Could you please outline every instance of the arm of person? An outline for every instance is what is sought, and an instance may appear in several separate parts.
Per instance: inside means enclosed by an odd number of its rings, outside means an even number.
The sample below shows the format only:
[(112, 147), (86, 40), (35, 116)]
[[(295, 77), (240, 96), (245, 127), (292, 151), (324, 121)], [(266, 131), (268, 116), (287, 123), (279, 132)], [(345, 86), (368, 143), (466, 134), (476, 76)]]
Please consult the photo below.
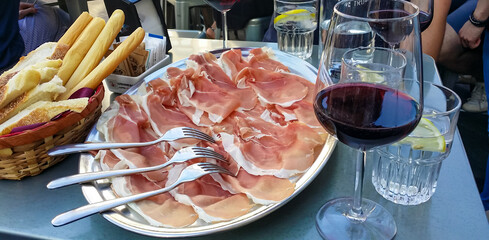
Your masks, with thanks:
[(34, 4), (27, 3), (23, 2), (20, 2), (19, 5), (19, 19), (23, 19), (26, 16), (30, 14), (34, 14), (38, 11), (37, 10), (34, 6)]
[[(462, 27), (459, 32), (459, 36), (463, 47), (472, 49), (476, 48), (480, 45), (481, 41), (481, 35), (486, 27), (479, 27), (472, 24), (469, 19)], [(473, 13), (473, 17), (479, 21), (486, 21), (489, 17), (489, 0), (479, 0), (477, 4), (476, 8)]]
[(440, 53), (444, 37), (446, 26), (447, 17), (451, 4), (451, 0), (434, 0), (434, 8), (433, 17), (432, 21), (430, 25), (422, 34), (422, 45), (424, 53), (431, 56), (437, 62)]

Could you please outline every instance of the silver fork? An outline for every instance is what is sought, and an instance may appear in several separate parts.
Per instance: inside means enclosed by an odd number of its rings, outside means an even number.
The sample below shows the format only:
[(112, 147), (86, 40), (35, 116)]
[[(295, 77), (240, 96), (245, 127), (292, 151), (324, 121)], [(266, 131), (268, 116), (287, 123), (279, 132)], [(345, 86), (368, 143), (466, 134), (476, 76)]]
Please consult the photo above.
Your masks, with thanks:
[(205, 175), (215, 173), (222, 173), (234, 176), (231, 172), (217, 165), (209, 163), (196, 163), (185, 168), (180, 174), (177, 180), (169, 186), (161, 189), (129, 196), (95, 203), (83, 206), (61, 214), (55, 217), (51, 222), (53, 226), (61, 226), (94, 214), (103, 212), (121, 205), (132, 202), (137, 201), (169, 191), (183, 183), (195, 180)]
[(180, 139), (189, 138), (193, 138), (207, 141), (215, 143), (214, 139), (210, 136), (196, 129), (187, 127), (178, 127), (169, 130), (162, 136), (154, 141), (134, 143), (87, 143), (69, 144), (52, 148), (47, 152), (49, 156), (55, 156), (79, 152), (85, 152), (93, 150), (111, 149), (118, 148), (126, 148), (147, 146), (155, 144), (164, 141), (172, 141)]
[(104, 178), (119, 176), (152, 171), (158, 170), (166, 167), (174, 163), (181, 163), (192, 159), (199, 158), (211, 158), (223, 161), (227, 161), (223, 156), (210, 149), (201, 147), (188, 147), (180, 150), (176, 152), (170, 160), (164, 163), (159, 165), (141, 168), (126, 169), (83, 173), (60, 178), (52, 181), (46, 185), (48, 189), (53, 189), (62, 187), (78, 183), (82, 183)]

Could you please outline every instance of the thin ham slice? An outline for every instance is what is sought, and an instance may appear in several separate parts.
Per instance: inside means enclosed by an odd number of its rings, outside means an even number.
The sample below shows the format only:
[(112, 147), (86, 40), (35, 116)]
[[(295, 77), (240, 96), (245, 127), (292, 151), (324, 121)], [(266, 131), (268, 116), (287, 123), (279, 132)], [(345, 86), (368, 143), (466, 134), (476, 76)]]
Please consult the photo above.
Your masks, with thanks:
[(280, 72), (289, 72), (289, 71), (288, 67), (287, 67), (278, 61), (272, 59), (273, 54), (272, 51), (264, 48), (256, 48), (249, 51), (249, 63), (250, 67), (263, 69)]
[[(184, 227), (193, 224), (198, 218), (198, 214), (194, 211), (192, 207), (178, 202), (173, 198), (171, 194), (167, 192), (134, 203), (129, 203), (130, 207), (134, 209), (138, 212), (151, 224), (156, 226), (175, 227)], [(118, 178), (113, 181), (113, 187), (117, 194), (121, 196), (127, 196), (159, 189), (166, 183), (164, 182), (159, 182), (157, 183), (149, 181), (145, 178), (138, 174), (134, 175)]]
[[(193, 181), (182, 184), (170, 192), (177, 201), (192, 206), (202, 220), (209, 223), (224, 221), (238, 217), (248, 213), (253, 206), (253, 204), (245, 194), (232, 194), (231, 192), (224, 190), (211, 176), (207, 175)], [(171, 170), (169, 179), (172, 179), (174, 174), (178, 173), (177, 166)], [(167, 181), (172, 182), (172, 180)]]
[[(247, 110), (252, 109), (257, 103), (257, 98), (252, 89), (246, 86), (238, 86), (238, 83), (234, 81), (234, 77), (243, 67), (244, 66), (239, 66), (231, 65), (230, 67), (236, 71), (228, 74), (223, 69), (225, 65), (224, 63), (219, 64), (215, 56), (209, 53), (205, 53), (197, 55), (191, 55), (188, 59), (197, 63), (195, 73), (206, 77), (210, 82), (231, 95), (236, 97), (239, 101), (239, 108)], [(228, 56), (234, 59), (231, 61), (240, 61), (236, 59), (238, 52), (241, 59), (241, 63), (227, 61), (231, 64), (246, 64), (241, 57), (241, 50), (231, 50), (226, 52), (221, 57), (223, 62)], [(232, 52), (236, 53), (232, 56), (229, 56)], [(199, 79), (196, 75), (193, 79)], [(208, 82), (204, 81), (207, 86)]]
[(220, 133), (224, 148), (233, 158), (237, 163), (249, 173), (255, 175), (273, 175), (280, 178), (287, 178), (306, 171), (311, 166), (315, 159), (314, 153), (317, 147), (321, 146), (324, 142), (324, 136), (318, 133), (315, 129), (311, 128), (304, 124), (296, 121), (283, 126), (267, 121), (258, 116), (254, 116), (249, 112), (234, 114), (235, 130), (235, 134)]
[(261, 101), (267, 104), (276, 104), (285, 107), (291, 106), (292, 104), (305, 98), (308, 95), (310, 87), (303, 82), (308, 81), (299, 76), (294, 74), (282, 72), (276, 72), (264, 69), (245, 68), (238, 74), (237, 78), (245, 81), (247, 85), (251, 86)]
[(253, 175), (242, 169), (240, 169), (236, 177), (232, 177), (228, 175), (217, 175), (213, 176), (216, 181), (220, 183), (223, 188), (234, 193), (245, 193), (253, 202), (264, 205), (280, 202), (290, 196), (295, 190), (295, 184), (288, 179), (274, 177), (269, 175), (259, 176)]
[[(195, 75), (190, 79), (186, 78), (182, 78), (178, 92), (178, 98), (182, 106), (187, 107), (192, 107), (196, 109), (195, 112), (199, 110), (208, 114), (208, 118), (213, 122), (220, 122), (241, 105), (238, 97), (230, 93), (224, 89), (214, 84), (204, 75)], [(191, 117), (193, 121), (195, 117), (193, 113)], [(200, 123), (193, 122), (198, 125)]]
[(247, 67), (250, 67), (250, 64), (242, 57), (242, 53), (240, 49), (231, 49), (231, 50), (224, 52), (221, 56), (220, 60), (223, 67), (223, 69), (231, 78), (236, 85), (237, 85), (236, 79), (236, 75), (243, 69)]

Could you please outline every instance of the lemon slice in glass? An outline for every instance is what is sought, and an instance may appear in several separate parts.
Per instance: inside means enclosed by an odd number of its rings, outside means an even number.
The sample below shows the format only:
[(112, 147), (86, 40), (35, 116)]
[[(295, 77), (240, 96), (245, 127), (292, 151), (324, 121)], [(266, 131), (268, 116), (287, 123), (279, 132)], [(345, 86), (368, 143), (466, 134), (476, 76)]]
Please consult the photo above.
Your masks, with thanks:
[(360, 77), (362, 82), (377, 83), (383, 83), (384, 81), (384, 77), (380, 74), (373, 72), (372, 70), (365, 67), (361, 65), (356, 65), (356, 67), (360, 69), (364, 69), (366, 71), (359, 71)]
[(421, 118), (420, 122), (410, 135), (397, 143), (398, 144), (407, 144), (411, 145), (412, 149), (418, 150), (438, 152), (446, 152), (446, 145), (444, 136), (440, 132), (436, 126), (429, 120), (425, 118)]
[(311, 19), (312, 21), (315, 17), (315, 13), (311, 13), (308, 11), (304, 9), (295, 9), (283, 13), (275, 18), (274, 20), (274, 24), (280, 23), (284, 23), (288, 21), (295, 21), (297, 22)]

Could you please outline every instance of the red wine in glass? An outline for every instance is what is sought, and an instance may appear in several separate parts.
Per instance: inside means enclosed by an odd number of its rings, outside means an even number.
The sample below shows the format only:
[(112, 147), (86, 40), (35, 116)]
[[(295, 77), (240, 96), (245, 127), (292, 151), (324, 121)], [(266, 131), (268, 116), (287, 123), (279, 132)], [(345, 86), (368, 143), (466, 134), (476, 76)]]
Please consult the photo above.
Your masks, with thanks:
[(430, 14), (424, 11), (420, 11), (419, 14), (420, 28), (421, 32), (422, 32), (428, 28), (431, 23), (433, 18), (432, 14)]
[(227, 11), (229, 11), (233, 6), (237, 0), (206, 0), (207, 3), (212, 7), (218, 11), (222, 12)]
[(421, 117), (419, 110), (420, 106), (413, 98), (402, 92), (383, 85), (379, 85), (358, 82), (354, 83), (339, 84), (328, 87), (319, 92), (314, 103), (314, 108), (317, 118), (329, 133), (337, 136), (338, 140), (351, 147), (365, 150), (374, 147), (394, 142), (400, 140), (406, 136), (414, 129)]
[(226, 49), (227, 47), (228, 34), (227, 23), (226, 13), (229, 11), (238, 0), (203, 0), (207, 3), (212, 7), (218, 11), (220, 11), (222, 15), (222, 22), (223, 42), (223, 49)]
[(412, 32), (413, 28), (413, 23), (410, 21), (400, 19), (409, 16), (409, 13), (403, 10), (391, 9), (393, 10), (378, 10), (369, 12), (368, 17), (374, 19), (392, 19), (388, 21), (369, 22), (371, 27), (384, 41), (388, 43), (392, 46), (401, 42), (407, 36)]

